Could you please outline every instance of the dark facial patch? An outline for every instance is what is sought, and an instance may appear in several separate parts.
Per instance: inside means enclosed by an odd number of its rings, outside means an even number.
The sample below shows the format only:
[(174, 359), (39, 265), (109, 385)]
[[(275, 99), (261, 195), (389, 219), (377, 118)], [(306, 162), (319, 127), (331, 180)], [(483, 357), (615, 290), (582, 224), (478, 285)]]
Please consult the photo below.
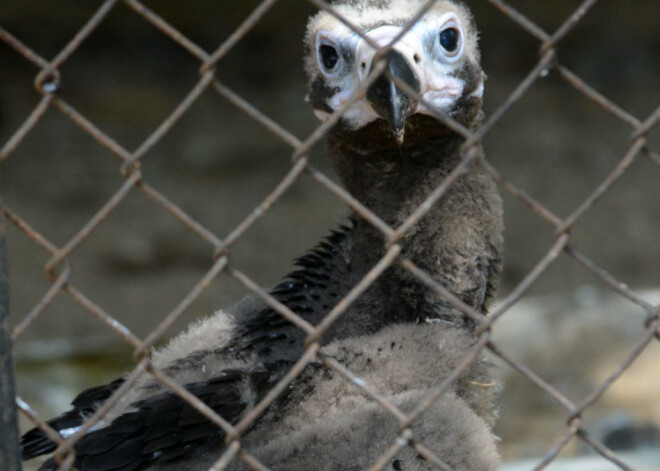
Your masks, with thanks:
[(482, 101), (482, 97), (469, 97), (461, 96), (454, 104), (450, 112), (451, 117), (465, 126), (470, 129), (476, 129), (481, 123), (483, 119), (483, 112), (481, 111)]
[(310, 92), (308, 96), (309, 102), (315, 110), (316, 109), (331, 113), (335, 110), (329, 106), (328, 101), (341, 90), (337, 87), (332, 87), (328, 85), (324, 78), (319, 74), (312, 83), (310, 87)]
[(466, 98), (478, 88), (483, 79), (483, 73), (480, 67), (475, 63), (466, 60), (463, 64), (452, 76), (462, 80), (464, 83), (463, 93), (461, 98)]
[(340, 49), (343, 59), (348, 67), (351, 68), (351, 67), (355, 60), (355, 55), (353, 50), (349, 47), (343, 44), (340, 44)]

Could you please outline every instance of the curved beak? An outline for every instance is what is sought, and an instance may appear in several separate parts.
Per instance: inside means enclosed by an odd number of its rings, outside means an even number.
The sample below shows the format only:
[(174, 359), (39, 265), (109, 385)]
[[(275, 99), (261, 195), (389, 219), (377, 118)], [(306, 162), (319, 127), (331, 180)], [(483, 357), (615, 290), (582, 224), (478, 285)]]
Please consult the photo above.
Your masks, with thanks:
[[(386, 72), (400, 80), (417, 92), (421, 91), (419, 79), (408, 61), (401, 52), (393, 49), (386, 55), (387, 65), (385, 71), (371, 85), (366, 92), (366, 98), (376, 113), (388, 122), (399, 145), (403, 144), (406, 119), (413, 114), (417, 107), (417, 101), (399, 88)], [(372, 63), (370, 70), (374, 68)]]

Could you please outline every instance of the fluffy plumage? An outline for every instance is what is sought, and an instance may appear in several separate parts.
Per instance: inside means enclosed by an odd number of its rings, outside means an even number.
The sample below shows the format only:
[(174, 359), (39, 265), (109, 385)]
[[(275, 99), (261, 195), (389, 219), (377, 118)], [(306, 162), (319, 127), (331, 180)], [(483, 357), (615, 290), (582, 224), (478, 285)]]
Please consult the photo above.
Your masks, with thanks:
[[(410, 411), (448, 375), (474, 345), (473, 323), (396, 263), (384, 273), (325, 333), (322, 354), (337, 359), (403, 411)], [(399, 226), (460, 161), (461, 137), (433, 118), (428, 108), (383, 76), (374, 81), (361, 98), (328, 134), (328, 149), (335, 168), (349, 191), (393, 227)], [(241, 439), (242, 448), (272, 469), (342, 471), (368, 468), (398, 438), (398, 425), (391, 415), (319, 361), (309, 366)], [(198, 322), (153, 355), (153, 363), (233, 424), (240, 420), (290, 368), (304, 350), (304, 333), (260, 301), (249, 297), (226, 312), (222, 310)], [(207, 470), (223, 451), (223, 433), (181, 399), (145, 375), (76, 446), (76, 467), (82, 471)], [(410, 259), (467, 304), (485, 313), (498, 283), (501, 266), (502, 226), (501, 203), (492, 180), (476, 164), (457, 180), (435, 206), (400, 242), (403, 257)], [(400, 78), (437, 108), (473, 130), (480, 124), (483, 81), (473, 20), (461, 2), (439, 1), (387, 56), (389, 73)], [(270, 293), (312, 324), (317, 324), (386, 252), (382, 234), (355, 215), (348, 222), (296, 262), (296, 267)], [(492, 384), (484, 358), (465, 370), (447, 393), (413, 423), (414, 440), (426, 446), (456, 470), (487, 471), (498, 469), (499, 460), (491, 429), (495, 416)], [(305, 40), (305, 66), (310, 79), (309, 102), (323, 120), (363, 83), (374, 64), (375, 51), (358, 36), (325, 12), (311, 18)], [(334, 5), (380, 45), (385, 45), (425, 2), (421, 0), (347, 0)], [(74, 409), (49, 423), (67, 436), (119, 385), (121, 381), (80, 394), (74, 401)], [(41, 431), (33, 430), (23, 436), (23, 454), (26, 459), (55, 449)], [(406, 446), (391, 464), (393, 470), (416, 471), (434, 468)], [(42, 470), (57, 469), (52, 458), (43, 465)], [(248, 469), (236, 459), (229, 469)]]

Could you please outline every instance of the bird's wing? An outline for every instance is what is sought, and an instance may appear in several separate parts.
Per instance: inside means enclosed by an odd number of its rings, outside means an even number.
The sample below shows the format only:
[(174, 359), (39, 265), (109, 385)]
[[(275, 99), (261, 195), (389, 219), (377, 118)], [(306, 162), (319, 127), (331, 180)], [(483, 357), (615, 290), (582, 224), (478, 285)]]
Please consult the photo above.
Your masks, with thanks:
[[(114, 419), (108, 426), (87, 433), (75, 446), (76, 457), (75, 466), (79, 471), (136, 471), (155, 463), (171, 461), (212, 440), (222, 438), (224, 432), (178, 395), (168, 391), (134, 403), (127, 412)], [(259, 365), (246, 369), (226, 369), (218, 376), (209, 380), (187, 384), (185, 388), (230, 423), (235, 423), (251, 404), (252, 392), (263, 391), (270, 383), (272, 365)], [(59, 468), (53, 457), (41, 466), (40, 471), (49, 471)]]
[[(74, 433), (85, 421), (88, 416), (94, 413), (98, 406), (108, 399), (112, 394), (123, 382), (125, 378), (119, 378), (108, 384), (88, 389), (82, 392), (73, 400), (71, 404), (73, 408), (61, 415), (47, 422), (50, 427), (65, 435), (69, 432)], [(54, 451), (57, 446), (40, 428), (35, 427), (24, 434), (21, 438), (21, 450), (24, 461)]]

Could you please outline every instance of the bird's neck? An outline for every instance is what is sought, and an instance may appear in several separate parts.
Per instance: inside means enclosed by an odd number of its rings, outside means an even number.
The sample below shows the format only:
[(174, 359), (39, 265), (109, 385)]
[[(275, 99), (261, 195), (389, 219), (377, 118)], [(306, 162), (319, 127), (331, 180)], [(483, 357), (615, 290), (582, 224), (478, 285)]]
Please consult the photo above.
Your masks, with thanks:
[[(401, 257), (410, 260), (463, 301), (478, 310), (484, 309), (495, 288), (500, 268), (500, 253), (502, 241), (501, 203), (494, 183), (478, 165), (474, 165), (453, 183), (448, 190), (398, 243), (401, 247)], [(453, 135), (434, 135), (413, 145), (383, 146), (369, 151), (350, 141), (329, 139), (330, 149), (337, 171), (350, 193), (393, 228), (400, 226), (461, 161), (459, 149), (463, 139)], [(352, 224), (333, 234), (296, 262), (297, 267), (271, 292), (278, 300), (313, 324), (318, 324), (335, 304), (351, 290), (386, 253), (386, 236), (364, 219), (355, 214)], [(455, 311), (444, 299), (432, 293), (396, 262), (387, 269), (333, 326), (324, 338), (328, 340), (374, 332), (387, 325), (431, 319), (463, 322), (463, 315)], [(271, 346), (273, 335), (281, 335), (284, 343), (303, 334), (270, 308), (242, 321), (249, 346), (258, 351), (262, 346), (265, 359), (271, 348), (261, 344), (265, 338)]]
[[(477, 162), (458, 178), (424, 216), (397, 242), (401, 247), (401, 256), (409, 260), (451, 291), (458, 298), (479, 311), (484, 311), (497, 283), (503, 230), (501, 202), (494, 183)], [(401, 146), (360, 147), (359, 142), (329, 139), (334, 164), (343, 182), (351, 194), (394, 229), (403, 224), (410, 216), (446, 178), (462, 160), (460, 148), (465, 139), (455, 134), (447, 133), (419, 137), (410, 144)], [(393, 264), (360, 300), (364, 311), (375, 305), (380, 306), (383, 325), (394, 322), (408, 322), (420, 319), (464, 319), (445, 300), (432, 293), (399, 264)], [(351, 262), (362, 275), (384, 255), (386, 247), (384, 235), (367, 221), (357, 216), (351, 239)], [(371, 318), (370, 325), (379, 325)]]
[(454, 133), (444, 136), (435, 136), (411, 145), (394, 145), (371, 148), (357, 143), (329, 139), (329, 146), (335, 168), (348, 191), (357, 199), (392, 227), (396, 227), (405, 221), (415, 208), (422, 203), (431, 191), (440, 184), (461, 160), (459, 149), (464, 139)]

